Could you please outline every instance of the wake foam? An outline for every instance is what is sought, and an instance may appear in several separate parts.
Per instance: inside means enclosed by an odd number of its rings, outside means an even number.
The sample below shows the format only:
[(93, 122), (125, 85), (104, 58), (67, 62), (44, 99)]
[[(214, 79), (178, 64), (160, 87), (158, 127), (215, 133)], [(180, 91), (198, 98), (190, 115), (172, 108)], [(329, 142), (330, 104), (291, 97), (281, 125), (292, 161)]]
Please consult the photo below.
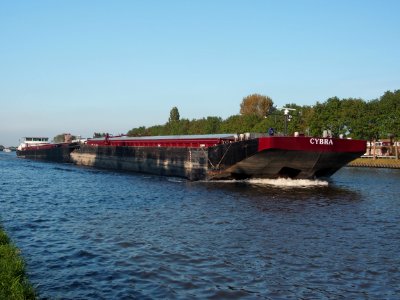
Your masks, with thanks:
[(322, 187), (325, 187), (329, 185), (328, 181), (320, 180), (299, 179), (281, 178), (276, 179), (256, 179), (234, 180), (228, 180), (214, 181), (212, 182), (231, 183), (242, 183), (252, 185), (263, 186), (267, 186), (296, 188)]
[(314, 187), (327, 186), (329, 185), (328, 181), (320, 180), (298, 179), (283, 178), (280, 178), (276, 179), (249, 179), (248, 182), (249, 184), (260, 185), (269, 185), (283, 187)]

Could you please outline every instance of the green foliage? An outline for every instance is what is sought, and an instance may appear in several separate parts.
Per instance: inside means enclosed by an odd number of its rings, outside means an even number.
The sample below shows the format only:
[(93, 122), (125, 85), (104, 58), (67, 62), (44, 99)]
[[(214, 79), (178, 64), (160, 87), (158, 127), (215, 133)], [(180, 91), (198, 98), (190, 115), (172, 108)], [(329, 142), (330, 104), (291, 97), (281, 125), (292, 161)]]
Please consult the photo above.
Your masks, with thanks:
[[(67, 134), (63, 133), (61, 134), (59, 134), (54, 137), (53, 140), (54, 143), (63, 143), (65, 140), (65, 135)], [(71, 138), (72, 140), (76, 139), (76, 136), (72, 135), (71, 134)]]
[(11, 244), (9, 239), (2, 228), (0, 226), (0, 299), (34, 299), (36, 298), (34, 290), (28, 281), (25, 275), (25, 266), (24, 262), (19, 255), (19, 251), (15, 246)]
[[(324, 102), (318, 102), (312, 106), (301, 106), (294, 104), (286, 104), (285, 107), (296, 109), (290, 112), (291, 120), (287, 123), (288, 135), (298, 132), (313, 136), (321, 136), (324, 130), (330, 130), (335, 138), (340, 135), (357, 139), (365, 139), (370, 140), (380, 138), (387, 138), (389, 134), (400, 138), (400, 90), (388, 91), (379, 99), (368, 101), (353, 98), (341, 99), (334, 97), (328, 99)], [(231, 116), (224, 120), (215, 116), (199, 119), (181, 119), (177, 107), (172, 108), (168, 121), (165, 125), (157, 125), (148, 128), (144, 127), (134, 128), (127, 133), (131, 136), (176, 135), (195, 134), (230, 133), (259, 132), (266, 133), (271, 126), (278, 135), (283, 134), (285, 125), (283, 112), (273, 107), (272, 99), (256, 94), (244, 97), (240, 107), (240, 114)]]
[(387, 91), (381, 98), (367, 102), (361, 99), (356, 99), (352, 98), (346, 99), (331, 98), (323, 103), (317, 103), (314, 107), (314, 112), (310, 120), (310, 129), (312, 135), (320, 135), (323, 129), (331, 130), (334, 136), (342, 134), (349, 137), (354, 138), (371, 140), (382, 138), (387, 138), (390, 134), (396, 137), (400, 137), (400, 89), (393, 92)]
[(180, 116), (179, 111), (177, 107), (173, 107), (170, 112), (169, 123), (176, 122), (178, 122), (180, 120)]
[(108, 134), (106, 133), (94, 132), (93, 137), (93, 138), (97, 138), (104, 137)]
[(314, 114), (310, 120), (311, 133), (314, 135), (322, 134), (322, 130), (330, 130), (333, 136), (340, 136), (338, 135), (350, 136), (356, 138), (361, 138), (364, 134), (363, 127), (369, 117), (366, 113), (366, 107), (367, 103), (360, 99), (349, 98), (340, 100), (337, 96), (329, 99), (324, 103), (317, 103), (314, 107)]
[(128, 135), (133, 136), (146, 136), (150, 134), (148, 134), (148, 130), (145, 126), (141, 126), (141, 127), (131, 129), (128, 133)]
[(60, 143), (64, 141), (64, 134), (60, 134), (56, 135), (53, 139), (54, 143)]
[(387, 137), (390, 133), (398, 137), (400, 133), (400, 90), (397, 90), (393, 92), (388, 91), (381, 97), (379, 102), (380, 110), (379, 118), (380, 122), (380, 133), (383, 137)]

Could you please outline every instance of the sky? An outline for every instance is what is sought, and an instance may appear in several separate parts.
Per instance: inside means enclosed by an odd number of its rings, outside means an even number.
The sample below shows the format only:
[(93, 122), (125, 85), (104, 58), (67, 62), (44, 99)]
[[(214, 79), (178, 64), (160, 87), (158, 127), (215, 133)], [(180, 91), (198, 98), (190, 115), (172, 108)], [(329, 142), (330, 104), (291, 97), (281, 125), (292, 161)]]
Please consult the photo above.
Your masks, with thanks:
[(125, 133), (134, 127), (166, 124), (171, 108), (178, 107), (181, 118), (197, 119), (209, 116), (227, 117), (238, 114), (243, 98), (254, 93), (269, 96), (277, 107), (293, 102), (299, 105), (313, 105), (334, 96), (341, 98), (361, 98), (367, 101), (379, 98), (386, 91), (400, 90), (400, 1), (340, 0), (285, 0), (281, 1), (257, 0), (147, 1), (58, 0), (12, 1), (0, 0), (0, 145), (17, 146), (22, 136), (45, 136), (51, 138), (65, 132), (90, 138), (94, 132)]

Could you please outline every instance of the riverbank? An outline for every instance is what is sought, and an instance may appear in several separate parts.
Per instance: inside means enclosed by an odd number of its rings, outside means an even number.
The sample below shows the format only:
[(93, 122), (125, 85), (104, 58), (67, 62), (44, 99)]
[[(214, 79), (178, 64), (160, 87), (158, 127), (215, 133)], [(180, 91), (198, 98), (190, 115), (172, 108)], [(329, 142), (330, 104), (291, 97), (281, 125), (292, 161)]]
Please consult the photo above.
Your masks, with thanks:
[(369, 158), (359, 158), (355, 160), (354, 160), (348, 164), (348, 166), (355, 167), (364, 167), (379, 168), (383, 168), (400, 169), (400, 160), (396, 159), (388, 158), (375, 158), (377, 159)]
[(0, 224), (0, 299), (16, 299), (14, 300), (23, 299), (36, 299), (35, 291), (28, 281), (25, 270), (25, 263), (19, 254), (19, 250), (13, 245)]

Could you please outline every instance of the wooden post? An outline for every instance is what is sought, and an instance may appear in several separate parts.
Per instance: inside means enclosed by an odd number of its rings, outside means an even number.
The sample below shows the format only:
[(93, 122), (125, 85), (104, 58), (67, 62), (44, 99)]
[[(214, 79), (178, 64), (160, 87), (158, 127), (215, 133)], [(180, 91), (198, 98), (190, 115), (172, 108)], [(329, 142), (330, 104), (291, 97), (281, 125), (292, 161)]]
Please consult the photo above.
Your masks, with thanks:
[(395, 152), (396, 160), (400, 159), (398, 157), (398, 147), (397, 143), (399, 142), (395, 141)]

